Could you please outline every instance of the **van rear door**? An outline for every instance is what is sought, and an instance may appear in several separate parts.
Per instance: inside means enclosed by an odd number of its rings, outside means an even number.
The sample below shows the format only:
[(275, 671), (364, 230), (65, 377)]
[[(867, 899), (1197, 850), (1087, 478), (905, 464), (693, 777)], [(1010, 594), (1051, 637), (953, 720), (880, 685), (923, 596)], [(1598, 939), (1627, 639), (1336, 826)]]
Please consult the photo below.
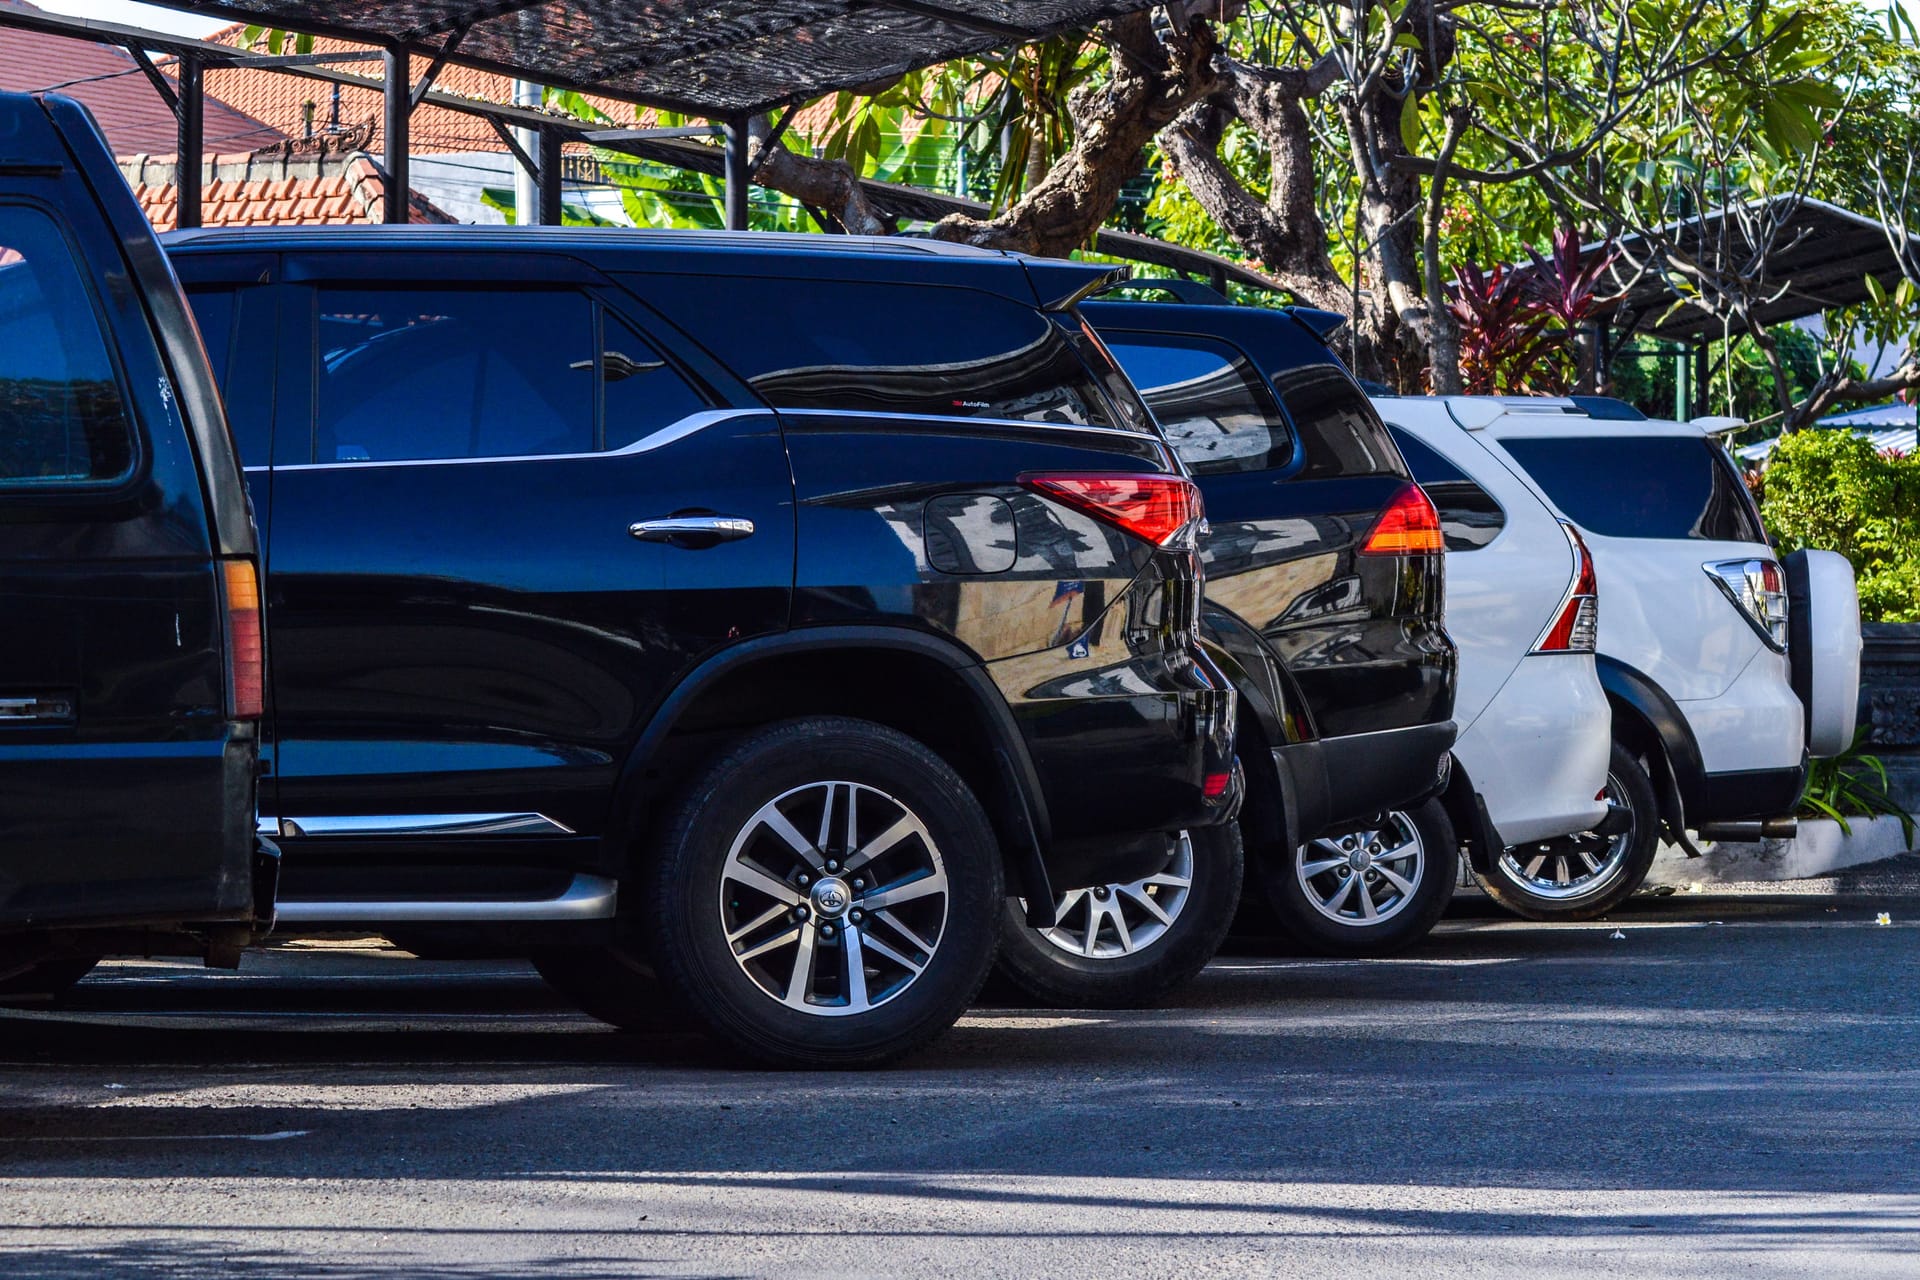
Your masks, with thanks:
[(172, 926), (252, 920), (257, 745), (259, 617), (249, 586), (258, 562), (244, 497), (201, 347), (163, 258), (89, 116), (71, 101), (0, 94), (0, 932), (76, 926)]

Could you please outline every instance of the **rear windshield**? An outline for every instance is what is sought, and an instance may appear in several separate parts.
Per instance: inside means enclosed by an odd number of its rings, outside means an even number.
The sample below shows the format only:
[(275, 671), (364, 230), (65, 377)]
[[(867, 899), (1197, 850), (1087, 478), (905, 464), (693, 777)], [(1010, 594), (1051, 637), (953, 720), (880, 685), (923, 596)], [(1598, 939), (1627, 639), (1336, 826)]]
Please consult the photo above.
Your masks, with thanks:
[(1674, 436), (1528, 437), (1501, 438), (1500, 443), (1568, 517), (1585, 529), (1605, 537), (1765, 542), (1765, 535), (1745, 487), (1724, 450), (1710, 440)]
[(27, 207), (0, 205), (0, 488), (37, 488), (112, 482), (128, 473), (133, 462), (131, 430), (99, 320), (74, 258), (60, 230), (46, 215)]

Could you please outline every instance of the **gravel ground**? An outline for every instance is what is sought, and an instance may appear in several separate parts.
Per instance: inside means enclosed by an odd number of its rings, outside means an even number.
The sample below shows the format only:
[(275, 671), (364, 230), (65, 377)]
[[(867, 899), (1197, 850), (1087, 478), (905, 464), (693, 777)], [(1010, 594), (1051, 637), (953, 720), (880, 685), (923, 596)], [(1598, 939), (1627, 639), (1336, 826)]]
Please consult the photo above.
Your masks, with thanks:
[(571, 1012), (519, 964), (422, 962), (368, 940), (276, 948), (229, 975), (159, 962), (116, 962), (82, 985), (65, 1011), (0, 1015), (0, 1274), (9, 1277), (630, 1277), (644, 1275), (963, 1275), (1912, 1276), (1920, 1271), (1920, 895), (1920, 858), (1849, 874), (1831, 893), (1639, 898), (1615, 922), (1546, 928), (1464, 910), (1406, 959), (1338, 963), (1255, 953), (1225, 956), (1167, 1008), (1123, 1014), (980, 1008), (933, 1049), (895, 1070), (854, 1076), (740, 1071), (699, 1038), (619, 1035)]

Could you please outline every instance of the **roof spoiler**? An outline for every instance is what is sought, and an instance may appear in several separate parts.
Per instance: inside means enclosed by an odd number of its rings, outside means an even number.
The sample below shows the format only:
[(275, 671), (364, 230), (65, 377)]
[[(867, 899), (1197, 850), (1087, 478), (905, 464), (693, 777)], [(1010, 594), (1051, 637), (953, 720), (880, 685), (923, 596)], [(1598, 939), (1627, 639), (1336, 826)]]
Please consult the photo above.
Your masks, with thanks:
[(1333, 335), (1348, 323), (1348, 317), (1343, 314), (1317, 308), (1296, 305), (1286, 308), (1287, 312), (1310, 330), (1324, 343), (1330, 341)]
[(1046, 312), (1061, 312), (1069, 310), (1092, 295), (1129, 278), (1132, 268), (1126, 265), (1113, 266), (1027, 259), (1023, 263), (1035, 288), (1036, 295), (1043, 298), (1058, 289), (1068, 290), (1041, 304)]

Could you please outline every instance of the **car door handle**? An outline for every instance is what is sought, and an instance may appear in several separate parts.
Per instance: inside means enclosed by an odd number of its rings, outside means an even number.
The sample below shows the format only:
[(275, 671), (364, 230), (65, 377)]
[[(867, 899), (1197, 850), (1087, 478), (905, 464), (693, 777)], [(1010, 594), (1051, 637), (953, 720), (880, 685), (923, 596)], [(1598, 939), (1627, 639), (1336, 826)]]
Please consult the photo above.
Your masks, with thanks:
[(74, 718), (73, 700), (59, 695), (41, 695), (37, 696), (14, 696), (0, 697), (0, 724), (67, 722)]
[(747, 538), (756, 531), (752, 520), (744, 517), (717, 515), (676, 515), (637, 522), (629, 526), (630, 536), (646, 542), (666, 542), (694, 549)]

